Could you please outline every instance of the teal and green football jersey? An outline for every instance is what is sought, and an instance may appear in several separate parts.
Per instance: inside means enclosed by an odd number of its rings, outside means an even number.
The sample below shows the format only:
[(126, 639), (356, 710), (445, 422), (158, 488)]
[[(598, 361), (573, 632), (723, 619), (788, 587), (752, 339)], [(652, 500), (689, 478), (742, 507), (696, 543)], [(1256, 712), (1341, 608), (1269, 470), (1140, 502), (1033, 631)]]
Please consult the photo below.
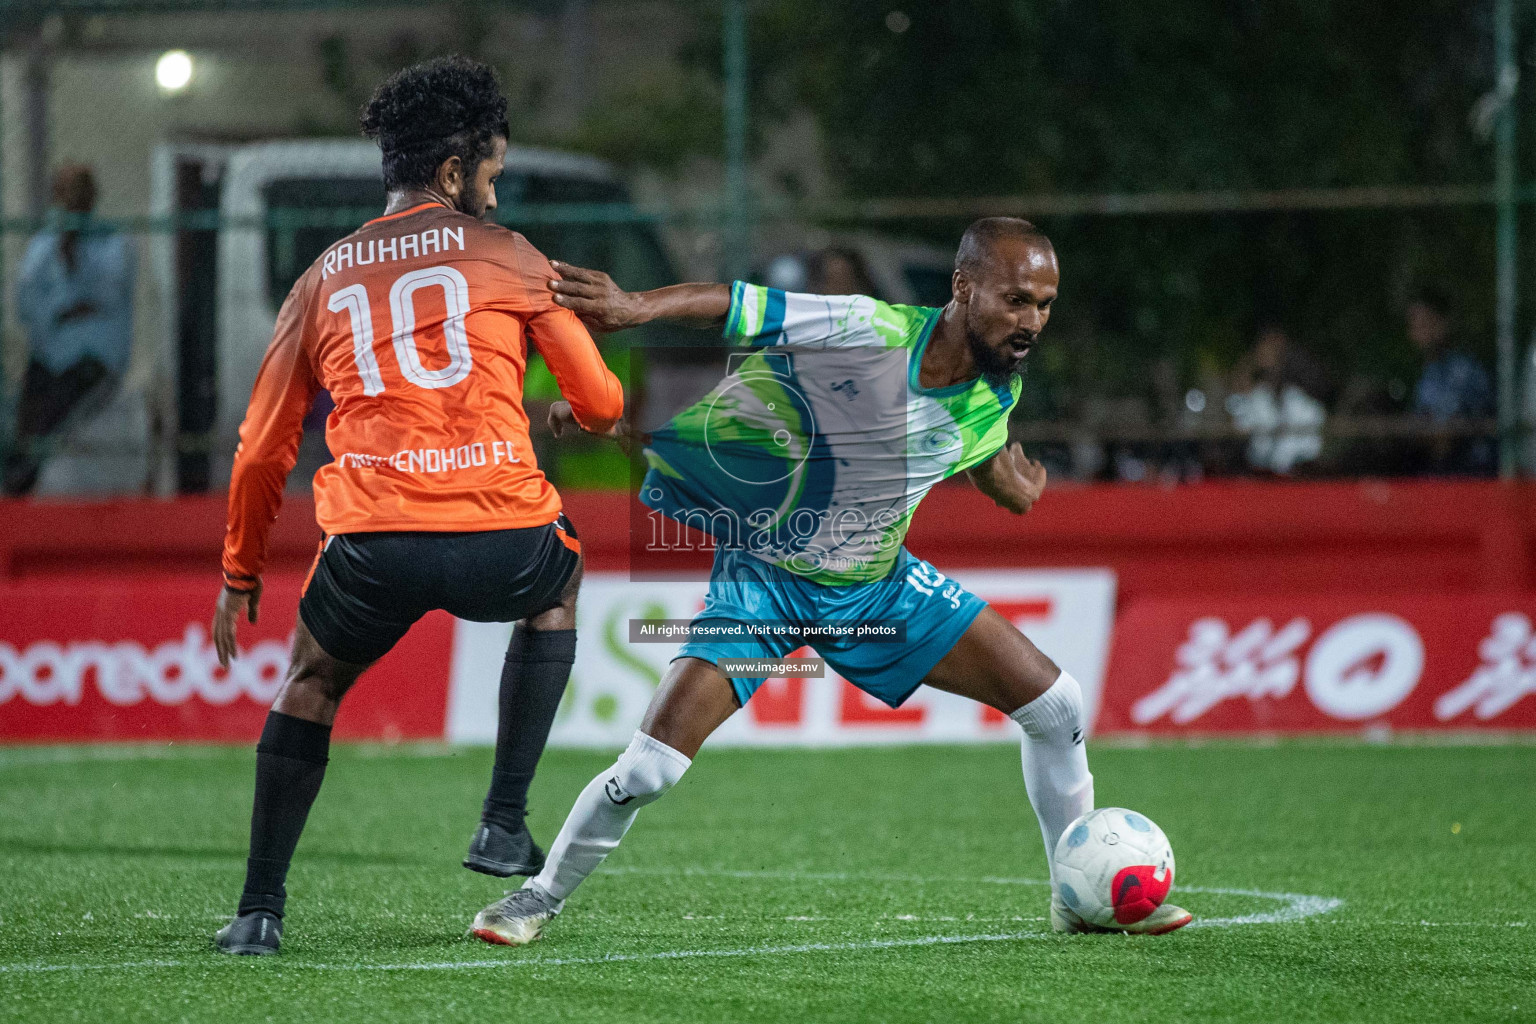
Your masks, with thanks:
[(882, 580), (892, 569), (916, 506), (936, 483), (988, 459), (1006, 443), (1008, 415), (1020, 395), (1019, 378), (995, 386), (982, 378), (939, 389), (921, 387), (917, 375), (940, 309), (888, 304), (869, 297), (796, 294), (736, 281), (725, 329), (727, 339), (749, 348), (731, 353), (726, 376), (710, 393), (651, 434), (641, 501), (669, 518), (713, 535), (718, 542), (741, 546), (765, 561), (822, 584), (842, 585)]

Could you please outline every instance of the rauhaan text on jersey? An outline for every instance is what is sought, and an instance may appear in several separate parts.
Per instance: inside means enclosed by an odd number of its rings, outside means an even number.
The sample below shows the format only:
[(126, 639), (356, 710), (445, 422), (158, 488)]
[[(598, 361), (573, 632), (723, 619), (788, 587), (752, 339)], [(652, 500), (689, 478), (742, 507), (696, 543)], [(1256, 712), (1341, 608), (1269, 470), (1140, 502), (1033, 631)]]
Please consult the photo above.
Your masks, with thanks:
[(463, 228), (446, 226), (414, 233), (356, 242), (344, 241), (334, 246), (325, 253), (322, 266), (322, 279), (347, 268), (414, 258), (435, 253), (465, 249)]

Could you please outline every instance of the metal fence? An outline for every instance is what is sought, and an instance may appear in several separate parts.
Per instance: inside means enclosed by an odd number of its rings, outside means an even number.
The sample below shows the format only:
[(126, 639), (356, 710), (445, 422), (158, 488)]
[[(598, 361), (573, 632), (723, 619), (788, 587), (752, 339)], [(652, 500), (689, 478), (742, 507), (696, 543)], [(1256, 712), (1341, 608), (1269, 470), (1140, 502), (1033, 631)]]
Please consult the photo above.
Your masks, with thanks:
[[(1028, 371), (1012, 432), (1059, 475), (1081, 479), (1181, 481), (1233, 474), (1356, 475), (1448, 472), (1516, 474), (1529, 467), (1527, 425), (1536, 415), (1536, 380), (1516, 341), (1520, 225), (1531, 216), (1536, 187), (1516, 185), (1513, 97), (1513, 4), (1497, 0), (1494, 22), (1501, 78), (1487, 110), (1495, 151), (1495, 179), (1487, 184), (1096, 195), (1007, 195), (822, 202), (774, 201), (754, 190), (747, 145), (749, 56), (745, 2), (726, 0), (722, 21), (723, 121), (721, 188), (699, 203), (633, 202), (622, 189), (599, 197), (510, 197), (497, 218), (527, 233), (554, 258), (595, 263), (630, 287), (661, 285), (686, 273), (794, 279), (794, 259), (831, 241), (886, 266), (881, 289), (890, 300), (941, 303), (947, 294), (947, 255), (967, 221), (991, 213), (1028, 216), (1057, 237), (1067, 271), (1061, 311)], [(167, 493), (219, 487), (234, 446), (233, 431), (282, 288), (318, 250), (379, 212), (376, 203), (319, 190), (240, 206), (194, 144), (166, 153), (156, 172), (163, 187), (142, 215), (79, 222), (18, 215), (18, 196), (38, 183), (0, 182), (0, 267), (0, 332), (9, 343), (0, 440), (9, 452), (79, 463), (57, 486)], [(1376, 324), (1329, 324), (1317, 305), (1278, 313), (1313, 356), (1332, 357), (1358, 337), (1377, 338), (1365, 362), (1334, 359), (1336, 380), (1295, 415), (1257, 408), (1254, 388), (1233, 379), (1263, 315), (1216, 325), (1178, 314), (1176, 296), (1147, 303), (1131, 293), (1141, 284), (1112, 268), (1073, 261), (1075, 253), (1103, 250), (1105, 234), (1124, 239), (1125, 261), (1156, 262), (1158, 233), (1281, 230), (1299, 223), (1327, 237), (1407, 236), (1449, 216), (1462, 225), (1464, 259), (1476, 261), (1488, 287), (1461, 303), (1475, 355), (1495, 370), (1497, 414), (1436, 421), (1411, 414), (1414, 357), (1393, 354), (1383, 339), (1397, 332), (1409, 283), (1381, 279)], [(25, 240), (50, 227), (131, 234), (139, 257), (134, 363), (123, 386), (140, 406), (117, 421), (95, 409), (53, 434), (18, 445), (12, 429), (25, 360), (13, 293)], [(0, 12), (25, 15), (328, 8), (336, 3), (82, 3), (0, 3)], [(558, 459), (551, 473), (579, 483), (621, 479), (583, 469), (602, 457), (590, 446)], [(1128, 323), (1087, 322), (1073, 310), (1074, 294), (1093, 293), (1096, 312), (1126, 305)], [(17, 143), (15, 75), (9, 93), (0, 82), (0, 119)], [(1167, 268), (1166, 277), (1199, 277), (1212, 267)], [(304, 456), (312, 463), (326, 456), (314, 434)], [(0, 151), (0, 176), (25, 161)], [(608, 347), (614, 353), (647, 342), (621, 338)], [(1328, 276), (1323, 261), (1299, 278)], [(1344, 394), (1362, 378), (1369, 394)], [(1266, 401), (1284, 405), (1279, 383)]]
[[(1506, 438), (1521, 466), (1522, 418), (1503, 430), (1493, 416), (1433, 422), (1404, 411), (1411, 403), (1412, 376), (1372, 381), (1376, 394), (1340, 401), (1340, 383), (1298, 417), (1245, 415), (1239, 407), (1250, 397), (1221, 366), (1201, 368), (1184, 356), (1176, 327), (1159, 350), (1136, 356), (1125, 344), (1098, 359), (1114, 369), (1096, 374), (1090, 353), (1106, 334), (1072, 320), (1071, 297), (1078, 271), (1068, 262), (1063, 310), (1026, 372), (1026, 394), (1012, 423), (1012, 434), (1064, 478), (1176, 482), (1231, 475), (1335, 476), (1494, 472), (1493, 445)], [(235, 444), (233, 430), (283, 292), (320, 250), (378, 213), (379, 207), (299, 205), (241, 217), (210, 209), (88, 221), (8, 219), (0, 232), (17, 237), (70, 226), (133, 235), (146, 276), (137, 328), (136, 426), (109, 419), (106, 428), (62, 430), (32, 443), (36, 455), (73, 457), (87, 475), (107, 463), (138, 459), (132, 472), (104, 472), (87, 489), (197, 490), (220, 486)], [(1261, 194), (1064, 197), (1009, 197), (796, 208), (752, 207), (747, 229), (769, 235), (850, 241), (850, 249), (891, 239), (954, 237), (972, 216), (1004, 210), (1027, 213), (1063, 236), (1086, 223), (1151, 219), (1201, 220), (1226, 215), (1352, 210), (1386, 218), (1489, 202), (1488, 189)], [(677, 279), (676, 240), (729, 232), (734, 211), (718, 206), (663, 208), (620, 201), (503, 206), (498, 219), (526, 233), (554, 258), (596, 265), (630, 287), (658, 286)], [(891, 297), (908, 301), (943, 302), (947, 249), (929, 242), (906, 265), (908, 293)], [(597, 477), (578, 468), (598, 450), (590, 445), (558, 460), (551, 473), (581, 482), (624, 486), (622, 472)], [(785, 273), (770, 255), (746, 262), (754, 277)], [(307, 469), (325, 456), (317, 433), (306, 447)], [(610, 353), (648, 342), (621, 336), (603, 343)], [(12, 424), (18, 380), (6, 390)], [(1245, 336), (1228, 348), (1240, 358)]]

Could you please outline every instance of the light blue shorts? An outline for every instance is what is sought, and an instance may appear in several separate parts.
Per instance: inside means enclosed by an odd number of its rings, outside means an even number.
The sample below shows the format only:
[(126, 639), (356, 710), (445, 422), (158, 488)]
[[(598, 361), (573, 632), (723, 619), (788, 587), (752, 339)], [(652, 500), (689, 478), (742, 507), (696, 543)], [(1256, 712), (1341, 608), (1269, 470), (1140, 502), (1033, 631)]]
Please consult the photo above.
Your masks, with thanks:
[[(692, 622), (720, 621), (749, 623), (778, 620), (805, 624), (893, 619), (905, 623), (905, 643), (882, 643), (843, 639), (817, 641), (811, 645), (828, 665), (860, 689), (893, 707), (901, 705), (964, 633), (986, 603), (902, 547), (890, 576), (880, 582), (834, 586), (812, 582), (754, 557), (743, 550), (717, 547), (705, 606)], [(802, 645), (798, 640), (769, 637), (740, 641), (691, 640), (682, 646), (673, 658), (692, 657), (714, 664), (725, 658), (783, 658)], [(744, 706), (767, 678), (730, 678), (738, 702)]]

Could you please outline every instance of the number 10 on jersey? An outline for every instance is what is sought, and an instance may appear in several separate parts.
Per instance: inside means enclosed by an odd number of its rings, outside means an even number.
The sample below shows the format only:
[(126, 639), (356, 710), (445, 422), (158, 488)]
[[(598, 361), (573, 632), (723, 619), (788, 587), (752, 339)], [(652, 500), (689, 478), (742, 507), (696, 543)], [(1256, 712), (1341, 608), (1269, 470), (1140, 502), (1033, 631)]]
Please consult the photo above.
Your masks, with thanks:
[[(459, 271), (449, 266), (435, 266), (406, 272), (392, 283), (389, 296), (392, 321), (391, 342), (400, 371), (407, 381), (421, 388), (434, 389), (450, 387), (464, 380), (472, 370), (472, 358), (465, 327), (465, 319), (470, 307), (467, 281)], [(371, 305), (365, 285), (358, 283), (332, 293), (327, 305), (330, 311), (348, 313), (352, 331), (354, 360), (364, 386), (364, 393), (370, 397), (383, 393), (385, 389), (375, 351)], [(429, 370), (423, 365), (414, 337), (416, 322), (413, 296), (418, 289), (435, 286), (443, 289), (446, 311), (443, 327), (449, 360), (443, 368)]]

